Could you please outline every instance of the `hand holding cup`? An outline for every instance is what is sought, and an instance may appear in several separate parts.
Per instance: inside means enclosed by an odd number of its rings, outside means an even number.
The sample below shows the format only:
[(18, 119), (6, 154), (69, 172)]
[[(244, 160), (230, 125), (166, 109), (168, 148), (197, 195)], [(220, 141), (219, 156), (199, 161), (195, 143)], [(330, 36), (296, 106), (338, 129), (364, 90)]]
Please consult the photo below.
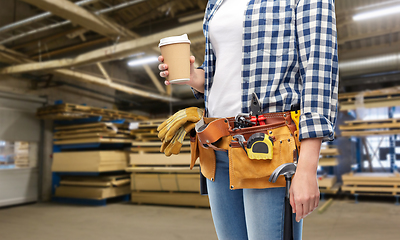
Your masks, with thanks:
[[(162, 63), (158, 65), (158, 68), (161, 72), (158, 74), (162, 77), (168, 79), (169, 72), (168, 69), (168, 64), (164, 63), (164, 58), (162, 55), (158, 57), (158, 61)], [(195, 68), (194, 67), (195, 58), (194, 56), (190, 56), (190, 75), (194, 74), (193, 73)], [(169, 85), (172, 83), (181, 85), (186, 84), (188, 83), (184, 81), (180, 82), (170, 82), (169, 80), (165, 80), (165, 85)]]
[(190, 62), (190, 41), (188, 38), (187, 34), (184, 34), (180, 36), (174, 36), (161, 39), (159, 45), (161, 52), (161, 56), (159, 57), (159, 61), (165, 63), (158, 66), (161, 71), (160, 76), (165, 77), (167, 81), (167, 85), (171, 83), (184, 83), (189, 81), (190, 79), (191, 66)]

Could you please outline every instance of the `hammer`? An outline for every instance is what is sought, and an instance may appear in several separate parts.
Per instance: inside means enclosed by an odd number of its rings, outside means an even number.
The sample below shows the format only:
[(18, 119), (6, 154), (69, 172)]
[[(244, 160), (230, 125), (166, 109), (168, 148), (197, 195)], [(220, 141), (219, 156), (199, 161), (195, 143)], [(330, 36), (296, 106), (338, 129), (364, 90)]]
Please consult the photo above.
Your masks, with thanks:
[(284, 231), (283, 240), (293, 240), (293, 233), (292, 212), (292, 208), (290, 204), (290, 199), (289, 190), (291, 185), (291, 181), (292, 177), (295, 173), (296, 169), (296, 165), (293, 163), (285, 163), (287, 164), (283, 164), (274, 170), (269, 179), (270, 182), (275, 183), (279, 176), (281, 175), (285, 176), (286, 184), (285, 205)]

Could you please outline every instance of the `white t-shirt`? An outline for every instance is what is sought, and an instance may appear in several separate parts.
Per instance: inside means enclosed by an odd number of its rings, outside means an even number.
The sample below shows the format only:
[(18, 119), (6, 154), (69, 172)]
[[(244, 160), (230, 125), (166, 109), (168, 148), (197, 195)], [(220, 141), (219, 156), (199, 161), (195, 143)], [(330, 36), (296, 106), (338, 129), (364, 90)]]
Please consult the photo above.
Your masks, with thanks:
[(208, 117), (232, 117), (241, 112), (241, 100), (242, 90), (241, 86), (242, 80), (241, 72), (242, 66), (242, 48), (243, 20), (247, 6), (249, 0), (224, 0), (222, 4), (216, 12), (209, 24), (209, 36), (216, 58), (216, 68), (213, 83), (209, 95), (209, 108)]

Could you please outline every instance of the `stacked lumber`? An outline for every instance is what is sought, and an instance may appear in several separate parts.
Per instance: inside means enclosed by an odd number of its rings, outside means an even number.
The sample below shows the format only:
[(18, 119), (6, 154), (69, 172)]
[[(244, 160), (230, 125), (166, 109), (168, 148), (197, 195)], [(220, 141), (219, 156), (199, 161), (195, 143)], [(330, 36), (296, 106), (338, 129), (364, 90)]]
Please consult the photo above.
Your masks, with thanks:
[(67, 103), (43, 107), (38, 109), (36, 114), (38, 118), (45, 119), (59, 120), (76, 119), (95, 117), (102, 117), (102, 121), (109, 121), (118, 119), (135, 120), (146, 120), (147, 117), (127, 112), (109, 109), (99, 108), (82, 105)]
[(129, 129), (129, 124), (118, 124), (110, 122), (95, 122), (97, 123), (78, 124), (63, 126), (56, 127), (53, 137), (55, 145), (77, 144), (94, 143), (130, 143), (132, 139)]
[(351, 194), (372, 195), (400, 195), (400, 175), (395, 173), (350, 173), (342, 175), (343, 183), (342, 190), (346, 192), (350, 192)]
[(82, 199), (94, 199), (98, 200), (116, 197), (129, 194), (130, 190), (129, 184), (130, 182), (130, 178), (128, 174), (122, 175), (98, 176), (63, 176), (60, 182), (60, 186), (56, 188), (55, 195), (57, 197), (77, 198)]
[(158, 135), (157, 128), (161, 123), (165, 121), (165, 119), (153, 119), (149, 120), (141, 121), (131, 123), (130, 126), (130, 133), (133, 138), (138, 141), (145, 142), (151, 142), (155, 141), (159, 142), (160, 141), (157, 136)]
[(54, 153), (53, 155), (52, 172), (100, 172), (119, 171), (123, 171), (127, 166), (127, 153), (118, 149), (113, 151), (80, 151), (64, 152)]
[[(329, 146), (329, 145), (321, 149), (320, 153), (319, 166), (326, 167), (333, 167), (338, 165), (338, 161), (337, 156), (339, 156), (339, 153), (338, 149), (334, 146)], [(330, 175), (325, 174), (321, 175), (318, 175), (318, 180), (319, 188), (322, 193), (327, 193), (336, 194), (340, 187), (340, 185), (341, 184), (337, 183), (337, 177), (334, 175)]]
[(27, 142), (15, 142), (14, 145), (14, 162), (15, 166), (20, 168), (23, 167), (29, 167), (29, 143)]
[(341, 183), (337, 182), (337, 177), (334, 175), (327, 175), (323, 174), (325, 175), (318, 175), (318, 181), (319, 189), (321, 193), (336, 194), (339, 190), (341, 186)]
[[(140, 159), (144, 156), (152, 158), (154, 156), (155, 158), (159, 157), (164, 158), (165, 156), (160, 153), (160, 149), (162, 142), (157, 138), (158, 133), (157, 128), (161, 123), (165, 121), (165, 119), (155, 119), (151, 120), (142, 121), (130, 124), (130, 133), (133, 139), (130, 158), (135, 158), (137, 154)], [(189, 136), (187, 136), (184, 141), (181, 149), (181, 153), (190, 153), (190, 143)]]
[(167, 157), (159, 151), (162, 143), (157, 137), (156, 127), (165, 120), (155, 120), (151, 121), (141, 122), (136, 129), (131, 131), (131, 134), (136, 137), (132, 144), (131, 152), (129, 156), (129, 166), (126, 171), (131, 172), (131, 201), (135, 203), (188, 206), (205, 207), (209, 207), (208, 198), (199, 194), (200, 184), (200, 173), (199, 166), (195, 166), (193, 170), (189, 170), (190, 160), (190, 142), (187, 138), (183, 143), (180, 154)]
[(336, 166), (338, 165), (338, 161), (337, 156), (339, 156), (340, 155), (338, 150), (337, 148), (332, 146), (333, 147), (330, 147), (322, 148), (320, 152), (319, 166)]
[(390, 118), (392, 119), (369, 120), (363, 120), (345, 121), (345, 124), (339, 126), (342, 136), (360, 136), (383, 135), (389, 135), (400, 134), (400, 119), (396, 118)]
[[(400, 87), (392, 87), (390, 88), (371, 91), (360, 92), (348, 93), (342, 93), (338, 95), (339, 101), (339, 106), (341, 111), (353, 110), (359, 108), (357, 107), (368, 108), (391, 107), (400, 105)], [(361, 103), (358, 101), (361, 97), (362, 100)]]

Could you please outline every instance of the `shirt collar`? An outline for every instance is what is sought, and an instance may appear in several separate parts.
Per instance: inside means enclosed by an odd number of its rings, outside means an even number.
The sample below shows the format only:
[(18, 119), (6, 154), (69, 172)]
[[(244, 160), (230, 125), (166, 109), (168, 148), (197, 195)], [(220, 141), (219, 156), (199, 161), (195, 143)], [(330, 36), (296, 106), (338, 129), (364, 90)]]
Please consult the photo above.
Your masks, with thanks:
[(218, 9), (221, 5), (223, 1), (224, 0), (210, 0), (209, 3), (209, 4), (211, 7), (210, 11), (207, 17), (207, 21), (210, 21), (214, 14)]

